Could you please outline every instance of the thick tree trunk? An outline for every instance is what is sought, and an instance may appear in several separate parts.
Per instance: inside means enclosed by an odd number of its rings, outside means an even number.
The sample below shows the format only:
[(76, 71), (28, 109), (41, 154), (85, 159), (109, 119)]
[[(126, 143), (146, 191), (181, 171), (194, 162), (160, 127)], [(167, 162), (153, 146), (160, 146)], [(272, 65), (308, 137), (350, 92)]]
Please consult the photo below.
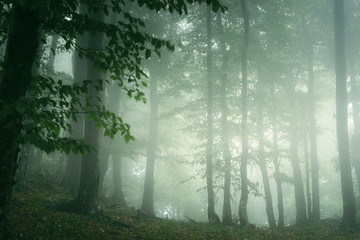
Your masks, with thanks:
[(349, 19), (346, 19), (348, 23), (346, 31), (347, 43), (346, 47), (347, 51), (348, 62), (350, 82), (351, 89), (350, 96), (353, 114), (352, 115), (353, 119), (354, 133), (352, 137), (352, 157), (353, 165), (355, 169), (355, 173), (357, 181), (358, 193), (360, 196), (360, 133), (360, 106), (359, 102), (360, 100), (359, 87), (356, 81), (356, 69), (354, 55), (358, 48), (357, 43), (353, 34), (354, 28), (359, 27), (356, 25), (352, 25), (353, 20), (349, 17), (354, 15), (355, 7), (352, 1), (345, 2), (346, 10), (348, 13), (347, 15)]
[(223, 225), (232, 225), (231, 198), (230, 188), (231, 184), (231, 157), (229, 149), (229, 134), (227, 116), (228, 118), (227, 95), (227, 83), (228, 79), (227, 76), (228, 56), (224, 40), (224, 32), (222, 24), (221, 15), (218, 11), (217, 22), (221, 36), (220, 41), (220, 46), (223, 60), (221, 74), (220, 98), (222, 115), (221, 119), (222, 131), (222, 140), (223, 156), (225, 165), (224, 189), (223, 219)]
[[(301, 168), (299, 163), (298, 152), (298, 128), (297, 124), (296, 113), (293, 111), (291, 115), (290, 130), (290, 154), (291, 162), (293, 173), (293, 180), (295, 191), (296, 218), (296, 224), (303, 224), (307, 222), (307, 216), (305, 199), (303, 179), (302, 177)], [(290, 86), (289, 93), (289, 98), (290, 108), (293, 110), (296, 104), (295, 95), (296, 94), (295, 90), (295, 86)]]
[(273, 108), (271, 116), (271, 122), (273, 130), (273, 156), (274, 172), (277, 190), (277, 195), (278, 217), (278, 227), (280, 228), (284, 227), (284, 206), (283, 201), (282, 184), (280, 175), (280, 168), (278, 158), (279, 154), (278, 153), (278, 134), (276, 124), (276, 122), (277, 124), (275, 112), (276, 114), (276, 109), (275, 88), (275, 84), (273, 81), (271, 84), (271, 90), (272, 102)]
[(346, 71), (345, 37), (344, 0), (334, 0), (335, 32), (335, 58), (336, 80), (336, 110), (337, 130), (337, 134), (339, 157), (339, 161), (341, 181), (341, 185), (343, 204), (343, 217), (341, 227), (343, 230), (356, 229), (356, 210), (351, 168), (350, 160), (348, 136), (348, 129), (347, 92), (346, 80), (347, 76)]
[[(38, 18), (39, 14), (26, 0), (22, 3), (17, 3), (13, 4), (13, 19), (9, 31), (9, 36), (7, 42), (6, 52), (2, 72), (2, 77), (0, 81), (0, 109), (4, 109), (5, 106), (10, 106), (17, 103), (19, 99), (24, 98), (28, 87), (32, 79), (32, 67), (37, 55), (37, 50), (39, 43), (39, 33), (40, 23)], [(11, 196), (15, 173), (17, 168), (17, 162), (19, 150), (19, 145), (18, 138), (22, 130), (22, 114), (13, 108), (11, 112), (5, 115), (1, 114), (0, 119), (0, 150), (1, 154), (0, 161), (0, 239), (7, 239), (5, 229), (6, 223), (6, 217), (8, 206)]]
[(207, 22), (207, 60), (206, 64), (207, 74), (207, 134), (206, 157), (206, 178), (207, 182), (208, 204), (208, 218), (210, 223), (218, 223), (220, 222), (219, 218), (215, 212), (215, 206), (213, 184), (213, 148), (212, 150), (213, 144), (213, 113), (212, 115), (213, 107), (213, 92), (212, 69), (212, 51), (211, 46), (212, 32), (211, 21), (212, 23), (211, 11), (211, 7), (209, 4), (207, 7), (206, 24)]
[(151, 217), (155, 217), (154, 206), (154, 173), (156, 153), (157, 148), (158, 144), (158, 104), (157, 81), (157, 77), (155, 73), (151, 74), (150, 72), (150, 106), (151, 110), (150, 115), (150, 127), (148, 144), (147, 149), (147, 159), (145, 173), (144, 189), (141, 210), (141, 212), (147, 216)]
[[(65, 210), (92, 216), (97, 219), (100, 217), (97, 205), (100, 176), (100, 162), (98, 153), (100, 146), (100, 131), (96, 129), (94, 121), (88, 119), (85, 121), (84, 142), (94, 148), (90, 153), (82, 157), (81, 166), (80, 184), (77, 196), (74, 201), (65, 206)], [(89, 85), (87, 94), (91, 99), (92, 103), (90, 104), (99, 105), (97, 98), (103, 98), (103, 93), (97, 90), (95, 86), (98, 79), (102, 79), (103, 76), (101, 72), (97, 71), (92, 61), (88, 60), (87, 79), (94, 82), (94, 85)], [(98, 32), (93, 34), (89, 34), (88, 43), (88, 49), (102, 49), (103, 45), (104, 33)], [(104, 13), (101, 11), (88, 11), (88, 17), (100, 22), (104, 21)], [(86, 7), (82, 5), (80, 8)]]
[(112, 154), (113, 173), (113, 177), (114, 191), (112, 197), (112, 199), (119, 203), (121, 207), (122, 207), (126, 208), (127, 206), (124, 195), (122, 187), (122, 159), (119, 157), (115, 158), (114, 154), (113, 156)]
[(266, 209), (267, 216), (270, 228), (276, 227), (276, 223), (274, 214), (272, 198), (271, 190), (266, 163), (264, 146), (263, 121), (263, 109), (264, 101), (263, 86), (264, 82), (262, 80), (263, 75), (261, 67), (258, 62), (258, 83), (256, 88), (258, 92), (257, 93), (257, 132), (259, 157), (258, 161), (259, 167), (261, 171), (263, 181), (265, 197)]
[(111, 139), (104, 139), (103, 137), (102, 142), (103, 140), (103, 146), (101, 147), (100, 154), (100, 171), (99, 190), (99, 196), (102, 197), (104, 193), (103, 191), (103, 187), (105, 176), (107, 172), (109, 165), (110, 151), (107, 146), (109, 146)]
[(242, 77), (241, 93), (242, 127), (242, 150), (240, 167), (241, 191), (241, 195), (238, 212), (239, 215), (240, 225), (244, 225), (248, 224), (247, 206), (249, 193), (248, 188), (247, 166), (248, 158), (248, 140), (247, 117), (248, 112), (247, 107), (247, 83), (247, 55), (249, 36), (249, 15), (247, 7), (247, 0), (241, 0), (241, 5), (244, 22), (244, 33), (242, 46), (241, 53)]
[(360, 116), (359, 93), (359, 88), (356, 83), (356, 81), (354, 61), (351, 50), (350, 50), (348, 56), (349, 54), (349, 71), (351, 90), (351, 101), (353, 113), (354, 134), (352, 138), (353, 154), (352, 154), (354, 169), (355, 167), (356, 180), (357, 178), (358, 193), (360, 196), (360, 140), (360, 119), (359, 114)]

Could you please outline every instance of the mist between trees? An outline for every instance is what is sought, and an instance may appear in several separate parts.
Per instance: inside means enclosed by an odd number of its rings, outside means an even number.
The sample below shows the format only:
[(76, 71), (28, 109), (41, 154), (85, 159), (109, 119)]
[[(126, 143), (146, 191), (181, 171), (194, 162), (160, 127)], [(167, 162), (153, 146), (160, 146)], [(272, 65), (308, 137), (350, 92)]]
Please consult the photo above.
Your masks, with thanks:
[(0, 1), (0, 58), (1, 62), (0, 101), (0, 146), (1, 157), (0, 178), (1, 238), (5, 238), (6, 214), (12, 191), (23, 191), (29, 181), (46, 176), (62, 187), (63, 191), (73, 196), (73, 200), (60, 206), (60, 210), (90, 215), (101, 221), (107, 218), (98, 207), (101, 202), (110, 201), (121, 207), (137, 209), (146, 216), (184, 220), (207, 221), (215, 223), (280, 227), (328, 218), (342, 218), (340, 228), (344, 230), (355, 229), (360, 190), (359, 45), (360, 30), (358, 26), (360, 1), (280, 1), (216, 1), (157, 1), (79, 1), (24, 0), (26, 1)]

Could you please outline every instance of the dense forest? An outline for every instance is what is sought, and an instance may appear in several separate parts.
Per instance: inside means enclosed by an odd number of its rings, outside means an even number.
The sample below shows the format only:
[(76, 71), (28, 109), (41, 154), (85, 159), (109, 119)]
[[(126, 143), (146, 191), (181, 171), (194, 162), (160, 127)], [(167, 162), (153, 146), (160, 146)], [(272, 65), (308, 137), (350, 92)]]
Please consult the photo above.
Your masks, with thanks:
[[(0, 239), (251, 239), (360, 239), (357, 222), (360, 200), (360, 67), (360, 0), (116, 0), (1, 0), (0, 8)], [(321, 230), (325, 236), (316, 235)]]

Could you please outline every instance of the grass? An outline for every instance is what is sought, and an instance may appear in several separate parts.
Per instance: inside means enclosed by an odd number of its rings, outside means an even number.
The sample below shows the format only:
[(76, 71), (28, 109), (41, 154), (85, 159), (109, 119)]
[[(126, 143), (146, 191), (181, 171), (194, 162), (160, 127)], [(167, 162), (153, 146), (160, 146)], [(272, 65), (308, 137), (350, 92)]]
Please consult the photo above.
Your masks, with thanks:
[(104, 206), (103, 210), (116, 221), (112, 223), (101, 223), (93, 220), (85, 216), (56, 211), (55, 206), (62, 202), (69, 200), (69, 196), (63, 194), (60, 190), (55, 187), (48, 189), (29, 186), (27, 193), (14, 193), (13, 196), (8, 217), (9, 221), (9, 225), (10, 239), (17, 240), (43, 240), (47, 239), (55, 240), (59, 239), (76, 240), (84, 239), (88, 240), (97, 239), (147, 239), (151, 240), (166, 239), (196, 240), (209, 239), (220, 240), (224, 239), (261, 240), (303, 239), (312, 240), (343, 240), (360, 239), (360, 233), (342, 233), (337, 231), (337, 224), (333, 221), (325, 220), (298, 227), (287, 227), (283, 229), (275, 229), (243, 227), (228, 227), (220, 225), (214, 225), (206, 223), (197, 223), (179, 222), (171, 220), (154, 218), (148, 218), (138, 214), (136, 210), (108, 207)]

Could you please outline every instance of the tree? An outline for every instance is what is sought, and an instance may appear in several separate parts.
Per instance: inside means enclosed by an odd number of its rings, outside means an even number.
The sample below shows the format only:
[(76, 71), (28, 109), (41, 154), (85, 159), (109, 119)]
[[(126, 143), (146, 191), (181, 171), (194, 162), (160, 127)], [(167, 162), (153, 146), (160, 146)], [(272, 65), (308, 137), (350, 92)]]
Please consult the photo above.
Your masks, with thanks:
[(206, 62), (207, 80), (207, 133), (206, 156), (206, 178), (207, 182), (208, 204), (208, 216), (209, 222), (214, 223), (219, 223), (219, 218), (215, 212), (215, 206), (213, 184), (213, 112), (213, 91), (212, 68), (212, 42), (211, 44), (212, 36), (212, 31), (211, 22), (212, 24), (211, 9), (208, 5), (206, 14), (207, 44)]
[(261, 63), (258, 63), (258, 75), (257, 92), (256, 96), (257, 100), (257, 125), (258, 151), (258, 164), (261, 171), (263, 182), (265, 196), (266, 208), (266, 212), (268, 219), (270, 229), (276, 227), (276, 223), (274, 214), (271, 191), (267, 167), (265, 156), (264, 141), (264, 128), (263, 124), (264, 118), (263, 113), (264, 99), (264, 93), (263, 88), (264, 80), (262, 79), (264, 75)]
[[(62, 181), (62, 185), (65, 191), (75, 197), (78, 192), (80, 182), (81, 160), (81, 156), (72, 152), (67, 157), (66, 167), (63, 180)], [(87, 75), (88, 63), (86, 60), (79, 57), (80, 50), (74, 49), (72, 57), (73, 73), (74, 83), (78, 84), (87, 79)], [(84, 125), (85, 121), (84, 114), (80, 114), (80, 115), (76, 121), (70, 121), (72, 128), (70, 135), (71, 138), (76, 139), (83, 139), (84, 135)], [(83, 35), (78, 34), (76, 38), (76, 45), (83, 49), (86, 49), (88, 44), (88, 34), (84, 33)], [(86, 9), (84, 7), (79, 9), (79, 14), (83, 15), (86, 13)], [(83, 99), (80, 104), (84, 104)]]
[(348, 119), (347, 103), (346, 70), (345, 38), (345, 27), (344, 4), (344, 0), (334, 0), (334, 11), (335, 43), (335, 60), (336, 82), (336, 124), (338, 145), (341, 186), (343, 205), (343, 218), (340, 227), (344, 230), (352, 230), (356, 228), (356, 210), (353, 186), (349, 152), (348, 131), (347, 123)]
[[(84, 129), (84, 140), (87, 145), (92, 146), (93, 151), (83, 156), (81, 162), (81, 169), (79, 189), (76, 198), (66, 206), (64, 208), (71, 211), (87, 215), (95, 215), (96, 218), (98, 214), (97, 202), (100, 179), (100, 161), (99, 157), (100, 141), (100, 132), (95, 122), (92, 118), (91, 114), (87, 113)], [(86, 78), (94, 84), (89, 87), (88, 94), (89, 100), (84, 104), (89, 105), (100, 105), (99, 100), (103, 99), (101, 90), (100, 92), (96, 83), (97, 82), (104, 77), (103, 76), (95, 64), (88, 59)], [(101, 32), (96, 32), (94, 33), (89, 33), (87, 47), (90, 50), (103, 48), (104, 34)], [(81, 3), (80, 7), (80, 11), (85, 8), (84, 14), (88, 14), (89, 18), (99, 22), (104, 22), (105, 15), (103, 11), (96, 9), (91, 9), (91, 7)]]
[(222, 62), (221, 76), (220, 96), (221, 108), (222, 116), (221, 114), (222, 136), (222, 146), (223, 156), (225, 164), (224, 185), (224, 193), (223, 216), (223, 224), (228, 225), (232, 225), (232, 221), (231, 202), (231, 195), (230, 191), (231, 181), (231, 156), (229, 148), (229, 133), (228, 120), (227, 91), (228, 78), (227, 74), (228, 68), (228, 61), (229, 59), (224, 39), (225, 35), (222, 23), (221, 13), (219, 12), (217, 16), (217, 24), (219, 29), (220, 37), (220, 45), (222, 56)]
[(272, 142), (273, 144), (273, 156), (274, 174), (276, 183), (277, 191), (277, 198), (278, 204), (277, 202), (278, 212), (278, 227), (282, 228), (283, 226), (284, 228), (284, 206), (283, 202), (282, 183), (280, 169), (278, 148), (278, 134), (276, 117), (275, 112), (276, 114), (276, 109), (277, 103), (276, 105), (275, 90), (275, 82), (271, 80), (271, 98), (272, 108), (271, 121), (273, 136)]
[(240, 221), (240, 225), (244, 225), (248, 224), (247, 206), (249, 190), (248, 189), (247, 164), (248, 158), (248, 141), (247, 118), (248, 113), (247, 104), (247, 90), (248, 86), (247, 79), (247, 55), (249, 36), (249, 15), (247, 7), (247, 0), (241, 0), (242, 16), (244, 20), (244, 32), (242, 45), (241, 52), (241, 69), (242, 75), (241, 94), (242, 128), (242, 142), (241, 161), (240, 165), (241, 191), (241, 195), (238, 212)]
[[(22, 116), (21, 111), (12, 111), (7, 114), (5, 112), (7, 107), (16, 104), (20, 99), (24, 98), (27, 89), (31, 82), (32, 75), (31, 72), (36, 55), (36, 51), (38, 47), (40, 38), (39, 31), (40, 22), (38, 9), (35, 8), (29, 9), (29, 0), (22, 3), (15, 3), (13, 6), (13, 12), (14, 18), (10, 32), (9, 32), (4, 63), (2, 71), (2, 77), (0, 83), (0, 106), (1, 112), (0, 125), (0, 150), (2, 154), (1, 159), (0, 176), (0, 239), (6, 239), (6, 234), (4, 231), (6, 221), (5, 218), (7, 211), (7, 206), (10, 200), (12, 188), (14, 182), (14, 178), (17, 167), (17, 157), (19, 150), (18, 137), (22, 130)], [(24, 44), (24, 39), (28, 40)]]
[(350, 83), (351, 90), (350, 93), (350, 99), (352, 107), (352, 111), (354, 132), (352, 138), (352, 144), (353, 152), (351, 156), (354, 165), (356, 177), (357, 178), (358, 194), (360, 194), (360, 148), (358, 147), (360, 144), (360, 120), (359, 91), (359, 87), (356, 81), (356, 60), (354, 52), (358, 51), (357, 50), (357, 45), (355, 39), (355, 29), (357, 29), (357, 24), (354, 24), (353, 16), (357, 9), (352, 1), (347, 1), (349, 2), (345, 2), (345, 11), (348, 12), (346, 21), (348, 22), (346, 30), (346, 52), (348, 60), (348, 64)]
[(144, 186), (144, 190), (142, 203), (141, 210), (144, 214), (150, 217), (155, 217), (154, 206), (154, 171), (156, 154), (157, 148), (158, 136), (158, 102), (157, 81), (157, 77), (155, 73), (151, 71), (150, 76), (150, 109), (151, 107), (150, 116), (150, 122), (149, 137), (147, 149), (147, 158), (145, 174)]
[(303, 224), (307, 222), (307, 216), (306, 209), (304, 188), (303, 181), (300, 164), (299, 165), (298, 146), (298, 124), (296, 114), (295, 108), (296, 104), (296, 99), (295, 80), (291, 80), (293, 81), (289, 83), (288, 93), (289, 99), (289, 107), (292, 109), (290, 119), (290, 145), (291, 143), (290, 150), (290, 159), (293, 172), (293, 182), (295, 190), (295, 195), (296, 217), (296, 224)]
[(317, 143), (317, 132), (315, 110), (316, 103), (315, 98), (314, 79), (315, 81), (314, 72), (314, 53), (312, 40), (312, 36), (310, 35), (307, 23), (306, 24), (304, 16), (302, 20), (304, 31), (305, 45), (306, 51), (305, 49), (307, 63), (308, 77), (308, 92), (309, 126), (310, 152), (311, 171), (312, 195), (312, 214), (308, 216), (313, 220), (320, 220), (320, 210), (319, 175), (319, 169)]

